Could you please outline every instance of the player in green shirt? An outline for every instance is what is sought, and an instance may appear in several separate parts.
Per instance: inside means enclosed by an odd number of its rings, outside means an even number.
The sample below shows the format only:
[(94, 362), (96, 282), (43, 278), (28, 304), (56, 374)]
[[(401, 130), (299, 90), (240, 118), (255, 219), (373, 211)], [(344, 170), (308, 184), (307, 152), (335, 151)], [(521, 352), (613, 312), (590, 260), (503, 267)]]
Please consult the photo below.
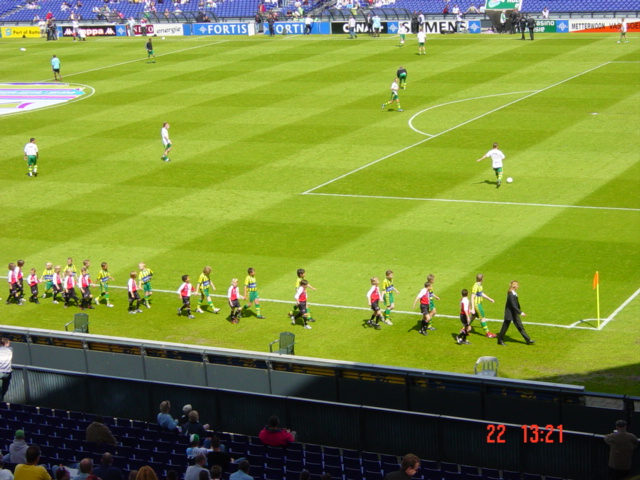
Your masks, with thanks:
[(471, 322), (477, 317), (480, 321), (481, 325), (487, 337), (495, 339), (496, 335), (490, 332), (487, 324), (485, 320), (485, 314), (482, 303), (485, 298), (495, 304), (495, 301), (483, 292), (483, 274), (478, 274), (476, 277), (476, 283), (473, 285), (471, 295), (472, 295), (470, 312), (471, 314)]
[(110, 303), (109, 292), (109, 281), (114, 279), (110, 275), (108, 271), (108, 266), (107, 262), (101, 262), (101, 271), (97, 274), (97, 279), (99, 283), (100, 290), (100, 294), (95, 298), (96, 305), (99, 305), (103, 296), (105, 298), (107, 307), (113, 307), (114, 305)]
[(52, 262), (47, 262), (44, 270), (42, 275), (42, 279), (45, 283), (45, 290), (42, 296), (43, 299), (47, 297), (47, 292), (53, 288), (53, 278), (54, 270)]
[(146, 264), (141, 262), (139, 266), (138, 280), (139, 284), (138, 288), (144, 290), (144, 298), (143, 300), (147, 308), (151, 308), (150, 302), (150, 298), (153, 293), (151, 283), (151, 279), (153, 275), (153, 271), (147, 268), (146, 269)]
[[(297, 278), (295, 286), (296, 293), (299, 287), (300, 287), (301, 283), (305, 278), (306, 273), (305, 269), (297, 269)], [(297, 302), (287, 316), (291, 317), (295, 317), (298, 310), (298, 303)], [(307, 308), (307, 320), (310, 322), (315, 322), (315, 319), (312, 318), (309, 308)], [(309, 284), (307, 284), (307, 288), (309, 288), (314, 291), (318, 290)]]
[(220, 310), (219, 308), (215, 308), (212, 301), (211, 297), (210, 290), (217, 290), (210, 280), (210, 276), (212, 269), (210, 266), (206, 266), (203, 271), (200, 275), (196, 289), (200, 294), (200, 299), (198, 300), (196, 312), (199, 313), (204, 313), (201, 307), (206, 303), (211, 307), (213, 313), (217, 314)]
[(247, 310), (253, 305), (255, 305), (257, 316), (260, 319), (264, 319), (265, 317), (261, 315), (261, 311), (260, 306), (256, 280), (255, 275), (255, 268), (248, 268), (248, 274), (245, 279), (244, 286), (244, 297), (249, 300), (249, 303), (243, 307), (243, 310)]
[(393, 281), (394, 274), (392, 270), (386, 270), (386, 277), (383, 282), (382, 285), (383, 298), (385, 306), (384, 315), (384, 323), (391, 325), (393, 324), (390, 318), (391, 310), (393, 310), (395, 306), (394, 303), (394, 293), (400, 293), (394, 286)]

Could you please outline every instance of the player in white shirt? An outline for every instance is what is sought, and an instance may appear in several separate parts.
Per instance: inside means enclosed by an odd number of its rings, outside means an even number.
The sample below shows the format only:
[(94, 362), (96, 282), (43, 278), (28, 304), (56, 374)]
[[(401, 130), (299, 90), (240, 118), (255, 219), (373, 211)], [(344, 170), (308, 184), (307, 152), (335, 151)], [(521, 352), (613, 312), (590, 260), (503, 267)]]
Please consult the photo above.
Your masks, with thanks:
[(398, 112), (403, 112), (403, 109), (401, 107), (398, 94), (399, 86), (398, 82), (399, 82), (398, 78), (395, 78), (391, 86), (391, 96), (390, 100), (382, 104), (382, 111), (388, 106), (396, 102)]
[(161, 135), (163, 144), (165, 149), (162, 157), (161, 158), (163, 161), (168, 162), (170, 161), (168, 155), (172, 148), (172, 144), (169, 135), (168, 131), (170, 127), (170, 123), (164, 122), (161, 131)]
[(422, 29), (420, 29), (417, 34), (418, 44), (419, 55), (425, 54), (426, 55), (425, 45), (426, 41), (426, 32)]
[(409, 29), (407, 24), (405, 23), (401, 23), (398, 31), (400, 39), (400, 47), (404, 46), (406, 34), (408, 33)]
[(497, 179), (496, 188), (500, 188), (503, 174), (502, 172), (503, 168), (503, 160), (505, 159), (505, 155), (498, 148), (498, 143), (494, 141), (493, 145), (493, 149), (486, 153), (484, 156), (477, 160), (479, 162), (484, 159), (490, 157), (492, 160), (492, 167), (495, 173)]
[(30, 142), (25, 145), (24, 150), (24, 160), (27, 161), (28, 167), (28, 171), (27, 175), (31, 177), (32, 176), (37, 176), (37, 169), (38, 149), (35, 138), (30, 138)]
[(627, 21), (623, 17), (621, 21), (620, 32), (620, 37), (619, 41), (616, 42), (621, 44), (624, 40), (624, 43), (628, 43), (627, 36), (626, 38), (627, 26)]

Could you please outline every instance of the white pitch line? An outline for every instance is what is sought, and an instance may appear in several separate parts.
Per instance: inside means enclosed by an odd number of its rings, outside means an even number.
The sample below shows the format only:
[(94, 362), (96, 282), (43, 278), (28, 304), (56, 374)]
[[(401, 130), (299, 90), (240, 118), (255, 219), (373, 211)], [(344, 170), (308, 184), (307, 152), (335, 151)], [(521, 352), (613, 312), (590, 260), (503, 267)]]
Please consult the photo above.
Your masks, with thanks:
[(314, 191), (325, 186), (333, 183), (352, 174), (376, 164), (382, 161), (428, 141), (455, 130), (461, 127), (526, 99), (584, 75), (609, 64), (611, 62), (606, 62), (560, 81), (539, 90), (534, 91), (527, 95), (498, 107), (443, 131), (431, 137), (422, 140), (409, 146), (387, 155), (339, 176), (301, 193), (303, 195), (309, 194)]
[(640, 295), (640, 288), (633, 294), (608, 317), (601, 323), (600, 328), (601, 330), (622, 311), (625, 307), (639, 295)]
[[(144, 58), (138, 58), (132, 60), (104, 66), (80, 72), (70, 73), (65, 73), (65, 78), (67, 77), (79, 75), (101, 70), (120, 66), (142, 61), (148, 60)], [(210, 43), (191, 47), (162, 54), (156, 55), (156, 57), (162, 57), (179, 53), (209, 46), (226, 42), (229, 40), (221, 40), (214, 42)], [(43, 81), (50, 81), (50, 79), (46, 79), (48, 80)]]
[(404, 197), (373, 195), (344, 194), (334, 193), (303, 193), (306, 195), (355, 198), (364, 198), (390, 200), (421, 201), (459, 203), (484, 204), (522, 206), (540, 207), (561, 208), (622, 211), (640, 212), (640, 208), (614, 207), (592, 206), (552, 204), (517, 202), (486, 201), (480, 200), (452, 199), (433, 198)]
[[(546, 323), (528, 322), (522, 322), (523, 324), (531, 326), (541, 326), (568, 329), (598, 330), (590, 327), (581, 327), (576, 325), (587, 320), (582, 320), (570, 325), (562, 325)], [(310, 303), (307, 305), (325, 308), (330, 308), (350, 310), (365, 311), (369, 312), (371, 308), (365, 307), (316, 303)], [(629, 303), (640, 293), (639, 289), (628, 299), (611, 315), (606, 320), (607, 322), (612, 319)], [(295, 300), (284, 300), (260, 298), (261, 301), (271, 303), (288, 304), (293, 305)], [(399, 314), (421, 316), (421, 313), (413, 311), (408, 311), (394, 310), (394, 313)], [(459, 319), (459, 315), (438, 314), (437, 318)], [(153, 289), (154, 292), (173, 294), (177, 295), (177, 291), (160, 289)], [(109, 287), (113, 289), (127, 290), (127, 286), (119, 286), (110, 284)], [(486, 321), (496, 323), (502, 323), (503, 319), (497, 319), (485, 318)], [(212, 297), (226, 299), (227, 295), (211, 294)], [(600, 329), (601, 331), (605, 324), (602, 324)], [(0, 278), (6, 278), (6, 276), (0, 276)]]
[(435, 135), (428, 134), (417, 129), (413, 125), (413, 121), (415, 118), (423, 113), (433, 109), (453, 104), (481, 99), (501, 96), (522, 94), (527, 93), (538, 92), (535, 90), (529, 90), (527, 91), (511, 92), (505, 93), (488, 95), (457, 100), (452, 101), (429, 107), (420, 111), (416, 113), (410, 118), (408, 122), (411, 129), (418, 133), (432, 137)]

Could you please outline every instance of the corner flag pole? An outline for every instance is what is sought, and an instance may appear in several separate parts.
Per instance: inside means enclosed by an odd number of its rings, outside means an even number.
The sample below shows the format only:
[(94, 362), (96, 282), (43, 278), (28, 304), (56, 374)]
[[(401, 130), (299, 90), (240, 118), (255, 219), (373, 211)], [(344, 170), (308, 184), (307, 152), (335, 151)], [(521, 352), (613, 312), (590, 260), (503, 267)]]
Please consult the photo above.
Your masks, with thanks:
[(596, 271), (594, 276), (593, 283), (593, 287), (596, 291), (596, 297), (597, 317), (597, 328), (600, 329), (600, 305), (599, 284), (599, 273), (600, 272)]

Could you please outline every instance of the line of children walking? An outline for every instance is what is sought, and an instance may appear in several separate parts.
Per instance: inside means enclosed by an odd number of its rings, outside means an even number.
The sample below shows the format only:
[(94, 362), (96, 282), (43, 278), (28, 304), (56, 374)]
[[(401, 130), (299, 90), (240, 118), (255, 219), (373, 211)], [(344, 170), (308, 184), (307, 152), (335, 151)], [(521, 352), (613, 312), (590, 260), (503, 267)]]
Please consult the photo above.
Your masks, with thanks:
[[(90, 260), (84, 260), (78, 277), (72, 257), (68, 257), (63, 273), (61, 266), (47, 262), (40, 278), (32, 267), (26, 281), (30, 289), (29, 302), (39, 304), (39, 284), (44, 282), (45, 290), (41, 298), (45, 299), (51, 293), (52, 303), (58, 304), (61, 297), (66, 309), (73, 303), (82, 310), (94, 308), (93, 303), (100, 306), (103, 299), (107, 307), (113, 307), (109, 293), (109, 282), (114, 279), (109, 273), (107, 262), (101, 262), (101, 270), (97, 276), (101, 293), (95, 299), (91, 291), (92, 284), (89, 272)], [(483, 274), (478, 274), (471, 291), (471, 300), (467, 289), (463, 289), (460, 304), (460, 317), (462, 327), (455, 340), (460, 344), (468, 344), (467, 338), (471, 330), (471, 322), (477, 317), (487, 338), (496, 338), (490, 331), (485, 318), (483, 299), (496, 303), (483, 290)], [(379, 277), (371, 277), (371, 286), (367, 293), (367, 300), (373, 314), (365, 324), (377, 330), (381, 329), (381, 323), (392, 325), (391, 314), (395, 307), (395, 294), (400, 294), (394, 284), (394, 272), (387, 269), (381, 291)], [(189, 319), (195, 318), (191, 309), (191, 295), (200, 294), (195, 313), (204, 313), (208, 307), (215, 315), (221, 311), (214, 306), (211, 292), (217, 290), (211, 279), (212, 268), (206, 265), (200, 275), (196, 287), (191, 284), (189, 275), (183, 275), (181, 284), (177, 291), (182, 303), (177, 310), (178, 315), (186, 314)], [(255, 306), (257, 319), (264, 319), (261, 310), (256, 278), (256, 270), (249, 267), (244, 283), (244, 295), (240, 294), (238, 278), (233, 278), (227, 292), (227, 298), (230, 309), (229, 320), (236, 325), (251, 306)], [(142, 313), (141, 304), (151, 309), (152, 284), (153, 271), (142, 262), (138, 266), (138, 271), (131, 271), (127, 282), (128, 310), (130, 314)], [(298, 269), (294, 295), (295, 303), (287, 315), (294, 326), (300, 318), (304, 329), (311, 329), (310, 323), (315, 321), (308, 306), (308, 290), (318, 290), (307, 281), (305, 269)], [(429, 274), (423, 287), (414, 300), (413, 309), (419, 303), (422, 316), (419, 333), (425, 336), (436, 329), (432, 324), (437, 312), (434, 300), (441, 300), (434, 292), (435, 275)], [(23, 277), (24, 259), (8, 265), (9, 296), (6, 303), (22, 305), (26, 302), (24, 298)], [(249, 301), (242, 307), (240, 300)], [(76, 285), (80, 290), (80, 298), (76, 291)], [(144, 291), (144, 298), (140, 298), (140, 291)], [(384, 304), (384, 312), (380, 305), (381, 300)]]

